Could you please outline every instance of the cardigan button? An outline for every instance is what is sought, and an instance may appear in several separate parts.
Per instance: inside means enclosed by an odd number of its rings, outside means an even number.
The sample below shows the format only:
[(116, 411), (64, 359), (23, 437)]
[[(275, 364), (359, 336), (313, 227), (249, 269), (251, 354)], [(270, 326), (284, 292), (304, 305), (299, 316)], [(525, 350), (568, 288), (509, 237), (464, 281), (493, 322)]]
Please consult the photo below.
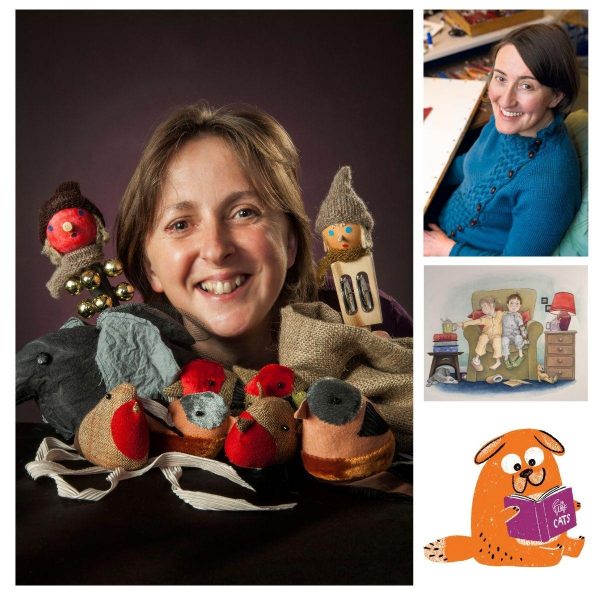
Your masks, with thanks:
[(457, 233), (453, 230), (452, 230), (449, 235), (450, 238), (454, 238), (456, 234)]
[(475, 226), (476, 226), (478, 222), (477, 219), (473, 219), (470, 221), (470, 225), (474, 227)]
[(535, 153), (534, 151), (530, 151), (528, 154), (528, 157), (531, 159), (535, 157)]
[(495, 194), (496, 190), (496, 187), (494, 186), (490, 189), (490, 193), (493, 194)]
[(463, 230), (463, 226), (461, 225), (460, 224), (457, 228), (459, 232), (462, 232)]
[(513, 170), (509, 170), (508, 175), (509, 178), (512, 178), (514, 176), (514, 172)]
[(536, 139), (534, 143), (536, 144), (534, 145), (538, 147), (542, 144), (542, 140), (538, 139)]
[(476, 211), (479, 212), (481, 211), (482, 207), (482, 206), (479, 202), (476, 206)]

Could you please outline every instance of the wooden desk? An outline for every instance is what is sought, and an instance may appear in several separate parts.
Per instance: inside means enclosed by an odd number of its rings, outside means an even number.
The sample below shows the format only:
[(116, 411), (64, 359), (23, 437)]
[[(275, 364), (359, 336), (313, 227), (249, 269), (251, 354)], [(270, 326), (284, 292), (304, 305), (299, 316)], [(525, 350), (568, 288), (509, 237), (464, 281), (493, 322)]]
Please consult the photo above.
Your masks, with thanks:
[(486, 87), (485, 81), (431, 78), (427, 76), (424, 80), (424, 105), (433, 109), (424, 121), (424, 145), (425, 155), (424, 178), (424, 206), (426, 210), (447, 170), (476, 111)]
[[(453, 37), (449, 35), (450, 28), (447, 26), (433, 38), (434, 46), (428, 49), (424, 56), (425, 63), (449, 56), (498, 41), (505, 37), (508, 33), (517, 28), (523, 26), (523, 23), (512, 27), (509, 27), (473, 37), (467, 35), (460, 37)], [(555, 22), (555, 17), (548, 15), (540, 19), (533, 20), (525, 24), (544, 23), (550, 23)], [(441, 12), (427, 18), (428, 21), (437, 22), (441, 21), (442, 14)]]

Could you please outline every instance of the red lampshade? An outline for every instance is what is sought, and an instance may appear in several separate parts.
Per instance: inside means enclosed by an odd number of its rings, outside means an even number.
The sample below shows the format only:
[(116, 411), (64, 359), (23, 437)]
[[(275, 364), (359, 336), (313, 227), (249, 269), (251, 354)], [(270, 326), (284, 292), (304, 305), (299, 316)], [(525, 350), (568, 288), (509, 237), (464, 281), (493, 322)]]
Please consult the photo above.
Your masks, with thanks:
[(572, 315), (576, 315), (574, 295), (568, 292), (558, 292), (554, 295), (550, 309), (550, 313), (557, 314), (567, 312)]

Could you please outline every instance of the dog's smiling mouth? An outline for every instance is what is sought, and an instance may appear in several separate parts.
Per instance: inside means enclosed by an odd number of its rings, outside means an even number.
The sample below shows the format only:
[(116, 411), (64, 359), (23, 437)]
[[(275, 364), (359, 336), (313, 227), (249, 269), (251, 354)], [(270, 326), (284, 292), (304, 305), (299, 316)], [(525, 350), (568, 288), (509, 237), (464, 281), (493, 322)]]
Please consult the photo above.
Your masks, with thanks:
[[(537, 475), (532, 469), (527, 469), (521, 473), (526, 473), (525, 475), (515, 474), (512, 482), (514, 490), (519, 494), (523, 494), (528, 484), (530, 484), (535, 487), (541, 486), (545, 479), (546, 472), (544, 468), (541, 468)], [(531, 471), (528, 474), (527, 471)]]

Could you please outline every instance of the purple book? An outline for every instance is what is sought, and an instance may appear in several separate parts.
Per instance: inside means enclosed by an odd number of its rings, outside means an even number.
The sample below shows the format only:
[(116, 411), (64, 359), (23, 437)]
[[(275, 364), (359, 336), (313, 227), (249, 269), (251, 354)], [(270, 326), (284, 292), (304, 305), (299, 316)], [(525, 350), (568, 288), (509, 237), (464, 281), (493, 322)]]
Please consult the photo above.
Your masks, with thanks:
[(547, 491), (537, 500), (516, 494), (504, 498), (504, 507), (517, 506), (520, 510), (519, 514), (507, 523), (508, 532), (511, 537), (535, 541), (544, 542), (576, 526), (576, 517), (572, 489), (562, 486), (556, 486)]

